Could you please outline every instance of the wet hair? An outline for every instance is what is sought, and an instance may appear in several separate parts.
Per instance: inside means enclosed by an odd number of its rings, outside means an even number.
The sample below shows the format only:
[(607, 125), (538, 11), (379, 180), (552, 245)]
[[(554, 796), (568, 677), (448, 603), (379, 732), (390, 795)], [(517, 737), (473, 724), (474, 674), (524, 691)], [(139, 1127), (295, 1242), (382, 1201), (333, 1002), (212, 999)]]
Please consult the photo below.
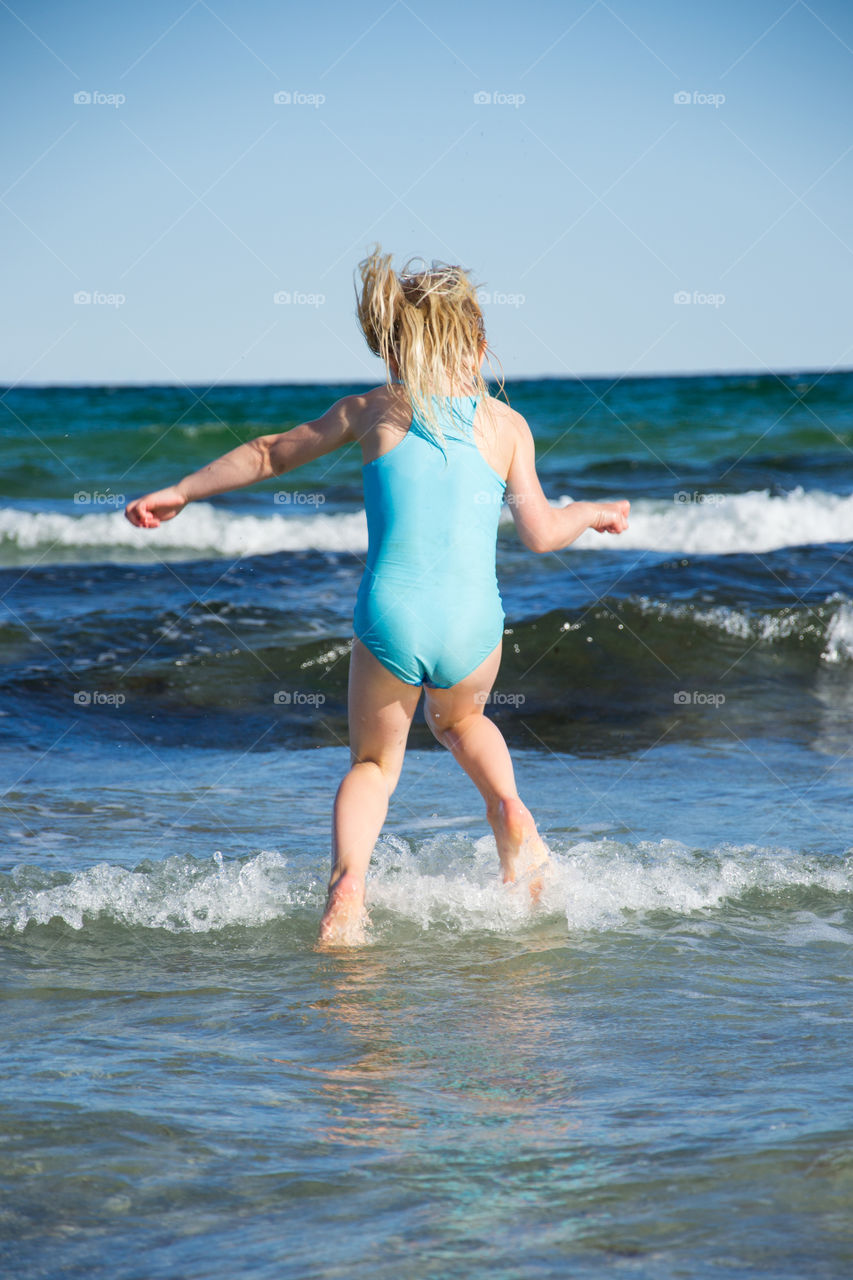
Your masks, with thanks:
[(391, 254), (383, 255), (379, 245), (357, 267), (362, 281), (360, 290), (356, 281), (357, 316), (368, 347), (385, 362), (389, 385), (393, 359), (400, 381), (421, 421), (440, 444), (444, 437), (431, 396), (470, 394), (486, 398), (488, 391), (480, 370), (481, 353), (486, 341), (484, 321), (475, 288), (464, 268), (435, 261), (429, 266), (420, 258), (409, 259), (398, 273), (393, 270)]

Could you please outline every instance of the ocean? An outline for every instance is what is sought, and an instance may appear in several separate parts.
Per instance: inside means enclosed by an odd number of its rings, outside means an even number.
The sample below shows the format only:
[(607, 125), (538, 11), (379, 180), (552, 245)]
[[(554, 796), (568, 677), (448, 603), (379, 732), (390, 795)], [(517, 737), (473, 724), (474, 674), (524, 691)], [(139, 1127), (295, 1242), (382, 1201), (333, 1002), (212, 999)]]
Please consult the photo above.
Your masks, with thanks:
[(352, 612), (367, 542), (356, 449), (331, 455), (291, 475), (194, 506), (153, 533), (130, 527), (122, 506), (252, 437), (314, 418), (355, 385), (13, 388), (0, 395), (0, 653), (2, 1059), (0, 1067), (0, 1258), (5, 1276), (123, 1280), (554, 1279), (565, 1277), (848, 1277), (853, 1271), (853, 1055), (851, 1051), (853, 615), (853, 372), (517, 381), (506, 392), (533, 429), (542, 484), (551, 500), (630, 498), (630, 529), (618, 538), (589, 532), (565, 552), (537, 557), (521, 547), (505, 510), (498, 535), (498, 574), (507, 617), (503, 665), (488, 711), (511, 743), (519, 789), (553, 852), (556, 867), (539, 904), (503, 885), (478, 793), (418, 718), (368, 884), (369, 930), (365, 947), (322, 951), (314, 946), (328, 876), (330, 804), (348, 762), (345, 697)]

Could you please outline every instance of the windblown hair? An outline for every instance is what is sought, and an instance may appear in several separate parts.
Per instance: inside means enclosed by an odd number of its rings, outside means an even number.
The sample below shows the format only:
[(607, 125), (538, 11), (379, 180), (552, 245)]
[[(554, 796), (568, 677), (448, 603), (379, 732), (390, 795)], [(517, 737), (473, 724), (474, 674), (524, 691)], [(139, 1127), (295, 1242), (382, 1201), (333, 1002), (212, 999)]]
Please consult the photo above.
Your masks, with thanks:
[(421, 421), (440, 443), (444, 437), (431, 396), (470, 394), (486, 398), (488, 391), (480, 370), (481, 351), (485, 341), (485, 326), (475, 287), (462, 267), (434, 261), (428, 268), (422, 258), (409, 259), (398, 274), (392, 269), (392, 255), (383, 255), (378, 244), (370, 255), (359, 264), (361, 291), (356, 283), (357, 312), (359, 323), (370, 350), (384, 361), (390, 385), (393, 359), (399, 379)]

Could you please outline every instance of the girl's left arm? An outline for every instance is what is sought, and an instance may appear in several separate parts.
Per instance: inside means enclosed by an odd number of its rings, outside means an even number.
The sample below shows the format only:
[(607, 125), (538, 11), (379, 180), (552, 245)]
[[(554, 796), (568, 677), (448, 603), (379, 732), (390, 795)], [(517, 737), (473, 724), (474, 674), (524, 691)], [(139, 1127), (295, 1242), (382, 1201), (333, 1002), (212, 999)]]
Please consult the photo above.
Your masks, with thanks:
[(125, 513), (129, 521), (141, 528), (155, 528), (164, 521), (174, 518), (188, 502), (196, 501), (283, 474), (358, 439), (356, 427), (364, 405), (364, 396), (349, 396), (339, 401), (318, 419), (304, 423), (286, 432), (258, 437), (234, 449), (172, 486), (137, 499), (127, 506)]

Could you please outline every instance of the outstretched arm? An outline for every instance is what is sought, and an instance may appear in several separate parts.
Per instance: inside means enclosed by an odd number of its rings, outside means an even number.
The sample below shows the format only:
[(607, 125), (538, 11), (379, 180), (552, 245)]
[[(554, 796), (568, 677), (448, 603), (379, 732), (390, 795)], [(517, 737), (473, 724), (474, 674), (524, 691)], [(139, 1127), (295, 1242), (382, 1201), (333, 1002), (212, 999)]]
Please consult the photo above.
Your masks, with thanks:
[(627, 500), (598, 503), (580, 501), (563, 508), (554, 508), (548, 503), (536, 472), (534, 442), (528, 425), (520, 415), (516, 419), (517, 435), (514, 454), (507, 478), (507, 498), (520, 538), (529, 549), (541, 553), (558, 550), (569, 545), (587, 529), (618, 534), (627, 529), (630, 504)]
[(174, 518), (188, 502), (196, 501), (270, 478), (299, 467), (356, 439), (354, 426), (363, 402), (363, 397), (351, 396), (338, 401), (321, 417), (282, 433), (257, 437), (227, 453), (174, 485), (131, 502), (124, 512), (133, 525), (143, 528), (156, 528), (161, 522)]

